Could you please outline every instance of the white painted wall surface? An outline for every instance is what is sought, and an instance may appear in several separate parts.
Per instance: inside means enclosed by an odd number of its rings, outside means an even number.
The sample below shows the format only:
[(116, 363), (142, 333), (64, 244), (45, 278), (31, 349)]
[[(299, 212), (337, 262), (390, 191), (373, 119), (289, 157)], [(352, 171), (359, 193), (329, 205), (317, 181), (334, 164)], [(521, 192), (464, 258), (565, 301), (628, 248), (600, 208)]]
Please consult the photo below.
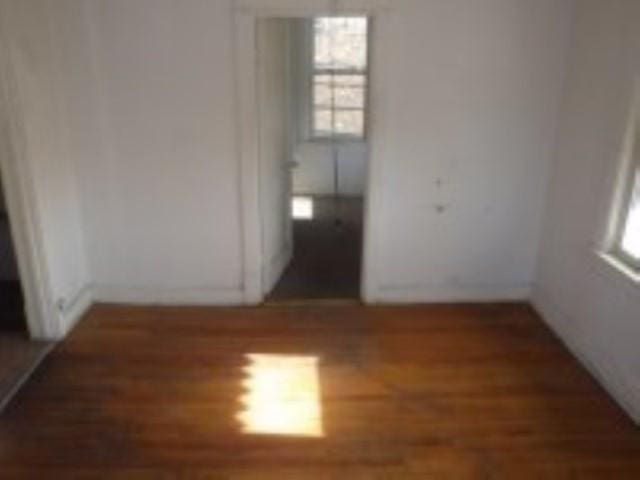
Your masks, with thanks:
[(77, 0), (4, 0), (0, 4), (0, 16), (18, 86), (26, 146), (26, 158), (39, 214), (38, 225), (46, 272), (45, 278), (51, 291), (51, 303), (55, 303), (58, 317), (50, 319), (53, 326), (49, 333), (53, 337), (62, 336), (70, 327), (79, 309), (88, 302), (87, 289), (89, 281), (77, 181), (77, 164), (87, 160), (74, 127), (78, 124), (76, 107), (87, 100), (83, 90), (75, 91), (77, 85), (91, 85), (83, 71), (86, 66), (78, 52), (86, 45), (86, 35), (81, 31), (84, 20)]
[[(337, 141), (334, 146), (330, 142), (322, 141), (303, 141), (296, 145), (294, 159), (298, 164), (293, 173), (293, 193), (304, 195), (329, 195), (362, 196), (366, 190), (368, 148), (365, 142), (355, 141), (343, 142)], [(337, 167), (337, 186), (335, 179)]]
[[(570, 15), (569, 0), (454, 0), (440, 1), (404, 0), (393, 3), (389, 13), (376, 21), (373, 42), (372, 155), (378, 163), (372, 179), (372, 210), (370, 220), (370, 301), (422, 301), (524, 298), (529, 294), (535, 262), (545, 188), (552, 149)], [(114, 0), (94, 3), (95, 48), (102, 112), (103, 158), (89, 157), (82, 168), (83, 201), (97, 298), (105, 300), (183, 303), (240, 301), (242, 264), (232, 45), (233, 10), (231, 1)]]
[(259, 148), (260, 160), (260, 206), (262, 214), (263, 293), (270, 292), (290, 260), (293, 252), (293, 245), (290, 209), (291, 185), (290, 156), (291, 137), (290, 139), (291, 83), (289, 38), (289, 21), (284, 19), (260, 19), (257, 23), (256, 35), (258, 48), (258, 91), (260, 106), (259, 110), (260, 118), (259, 122), (260, 134)]
[[(63, 129), (62, 134), (32, 138), (36, 170), (51, 238), (47, 241), (58, 295), (69, 296), (89, 277), (97, 300), (150, 303), (241, 303), (243, 265), (233, 46), (233, 6), (231, 0), (48, 0), (3, 0), (11, 5), (16, 42), (23, 42), (23, 73), (33, 133)], [(542, 208), (552, 149), (571, 11), (571, 0), (397, 0), (377, 19), (373, 30), (370, 205), (367, 232), (367, 299), (373, 301), (427, 301), (525, 298), (530, 292), (540, 231)], [(41, 6), (46, 5), (58, 40), (51, 42)], [(89, 261), (89, 275), (78, 252), (82, 252), (81, 215)], [(90, 28), (80, 22), (84, 7), (89, 9)], [(79, 201), (73, 179), (76, 170), (80, 178)], [(71, 137), (64, 148), (55, 141)]]
[(613, 180), (620, 165), (620, 157), (627, 121), (629, 117), (635, 81), (640, 78), (640, 4), (634, 1), (616, 0), (608, 1), (584, 0), (577, 3), (576, 37), (570, 64), (561, 124), (558, 135), (557, 163), (549, 196), (544, 234), (534, 297), (536, 305), (549, 323), (635, 419), (640, 422), (640, 286), (609, 266), (596, 255), (609, 213), (608, 204), (614, 196)]
[(545, 193), (552, 152), (572, 16), (570, 0), (452, 0), (440, 1), (406, 0), (393, 3), (392, 12), (375, 22), (373, 31), (370, 160), (371, 175), (367, 256), (367, 296), (374, 301), (422, 301), (527, 299), (533, 280)]
[(87, 233), (97, 299), (101, 300), (151, 303), (237, 303), (241, 301), (242, 279), (239, 191), (239, 167), (236, 148), (233, 53), (233, 21), (231, 1), (173, 0), (111, 0), (92, 2), (95, 33), (95, 52), (101, 111), (103, 156), (87, 159), (82, 171)]

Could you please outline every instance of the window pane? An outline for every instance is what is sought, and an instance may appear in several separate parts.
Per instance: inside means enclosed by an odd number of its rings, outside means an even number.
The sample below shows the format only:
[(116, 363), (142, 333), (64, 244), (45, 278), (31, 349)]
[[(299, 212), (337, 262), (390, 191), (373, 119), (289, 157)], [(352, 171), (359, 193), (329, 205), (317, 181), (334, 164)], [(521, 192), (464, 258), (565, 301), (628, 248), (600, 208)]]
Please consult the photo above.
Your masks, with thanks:
[(334, 87), (334, 105), (338, 108), (364, 108), (364, 92), (362, 88), (340, 87)]
[(314, 135), (319, 136), (326, 136), (331, 135), (333, 129), (332, 126), (332, 111), (323, 109), (315, 109), (314, 114)]
[(334, 79), (333, 81), (334, 76), (330, 74), (314, 74), (314, 83), (317, 84), (328, 85), (332, 85), (334, 81)]
[(352, 69), (365, 70), (367, 65), (367, 19), (363, 17), (322, 17), (314, 20), (314, 61), (316, 69)]
[(357, 87), (335, 87), (330, 84), (316, 83), (314, 86), (314, 106), (325, 109), (329, 109), (333, 107), (340, 108), (364, 108), (365, 101), (364, 96), (364, 89)]
[(312, 95), (313, 135), (320, 137), (341, 136), (364, 137), (366, 97), (367, 37), (368, 23), (366, 17), (323, 17), (314, 20), (313, 27), (314, 40), (313, 76)]
[(332, 63), (332, 38), (329, 33), (329, 29), (324, 20), (326, 19), (316, 19), (314, 22), (314, 60), (315, 68), (327, 69), (331, 67)]
[(315, 83), (314, 88), (314, 105), (317, 107), (331, 108), (332, 104), (333, 104), (332, 99), (332, 89), (331, 84), (325, 83)]
[(630, 205), (629, 212), (623, 233), (622, 248), (627, 254), (636, 259), (640, 260), (640, 168), (638, 168), (635, 177)]
[(366, 81), (364, 75), (322, 75), (314, 75), (313, 97), (315, 106), (327, 108), (334, 106), (338, 108), (364, 108), (365, 104), (365, 85)]
[(335, 110), (335, 134), (340, 135), (364, 136), (364, 112), (361, 110)]

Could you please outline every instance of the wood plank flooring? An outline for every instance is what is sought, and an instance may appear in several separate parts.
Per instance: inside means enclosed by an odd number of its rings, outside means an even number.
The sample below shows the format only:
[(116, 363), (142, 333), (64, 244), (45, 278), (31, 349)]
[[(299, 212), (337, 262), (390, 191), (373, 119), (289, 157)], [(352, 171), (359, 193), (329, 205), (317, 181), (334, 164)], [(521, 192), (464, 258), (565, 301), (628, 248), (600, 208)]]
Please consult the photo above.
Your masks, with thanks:
[[(125, 479), (423, 479), (640, 479), (640, 432), (548, 331), (529, 306), (513, 305), (402, 307), (276, 307), (237, 309), (95, 307), (64, 344), (58, 345), (0, 418), (0, 478)], [(253, 413), (247, 412), (251, 399), (264, 398)], [(298, 434), (282, 434), (283, 428), (300, 428)]]

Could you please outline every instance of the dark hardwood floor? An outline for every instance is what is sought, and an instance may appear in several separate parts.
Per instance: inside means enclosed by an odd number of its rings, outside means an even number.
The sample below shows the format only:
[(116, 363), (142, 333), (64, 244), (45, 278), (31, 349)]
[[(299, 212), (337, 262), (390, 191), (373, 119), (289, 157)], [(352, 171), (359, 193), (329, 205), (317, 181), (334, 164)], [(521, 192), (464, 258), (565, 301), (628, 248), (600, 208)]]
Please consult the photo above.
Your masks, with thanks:
[(293, 258), (269, 297), (270, 301), (277, 302), (316, 299), (358, 299), (360, 295), (360, 283), (362, 244), (363, 202), (361, 197), (320, 197), (313, 197), (314, 212), (313, 219), (305, 220), (294, 220), (293, 225), (293, 233), (294, 247)]
[(0, 414), (8, 401), (28, 376), (37, 366), (42, 360), (51, 347), (51, 345), (45, 342), (41, 342), (31, 341), (26, 333), (22, 332), (4, 331), (0, 333)]
[(331, 479), (640, 479), (640, 432), (542, 324), (534, 312), (523, 304), (413, 307), (271, 307), (236, 309), (95, 307), (67, 340), (54, 350), (0, 418), (0, 478), (73, 479)]

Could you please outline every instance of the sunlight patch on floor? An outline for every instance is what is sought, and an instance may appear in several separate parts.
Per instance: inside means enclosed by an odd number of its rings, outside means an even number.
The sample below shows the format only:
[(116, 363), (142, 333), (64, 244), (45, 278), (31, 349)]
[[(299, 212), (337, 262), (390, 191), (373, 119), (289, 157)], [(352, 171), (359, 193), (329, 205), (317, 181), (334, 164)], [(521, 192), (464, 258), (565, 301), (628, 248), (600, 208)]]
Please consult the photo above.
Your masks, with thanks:
[(324, 435), (323, 429), (318, 368), (318, 358), (313, 356), (274, 355), (269, 354), (247, 354), (249, 365), (244, 368), (247, 377), (243, 384), (247, 393), (240, 398), (244, 408), (238, 416), (245, 434), (260, 434), (320, 437)]
[(300, 220), (312, 220), (314, 217), (314, 206), (312, 197), (296, 196), (292, 198), (292, 215), (293, 219)]

